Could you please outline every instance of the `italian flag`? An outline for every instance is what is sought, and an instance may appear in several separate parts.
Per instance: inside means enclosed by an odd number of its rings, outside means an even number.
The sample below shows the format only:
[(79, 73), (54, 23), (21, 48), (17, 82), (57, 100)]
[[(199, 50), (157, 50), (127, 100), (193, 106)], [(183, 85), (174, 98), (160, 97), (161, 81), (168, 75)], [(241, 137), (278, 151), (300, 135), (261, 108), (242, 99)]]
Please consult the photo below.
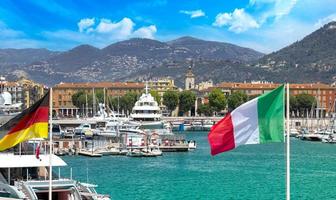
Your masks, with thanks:
[(216, 124), (211, 129), (208, 135), (208, 139), (211, 147), (211, 154), (215, 155), (219, 153), (231, 150), (241, 145), (248, 144), (257, 144), (271, 142), (283, 142), (284, 138), (284, 85), (282, 85), (268, 93), (262, 95), (243, 104), (228, 114)]

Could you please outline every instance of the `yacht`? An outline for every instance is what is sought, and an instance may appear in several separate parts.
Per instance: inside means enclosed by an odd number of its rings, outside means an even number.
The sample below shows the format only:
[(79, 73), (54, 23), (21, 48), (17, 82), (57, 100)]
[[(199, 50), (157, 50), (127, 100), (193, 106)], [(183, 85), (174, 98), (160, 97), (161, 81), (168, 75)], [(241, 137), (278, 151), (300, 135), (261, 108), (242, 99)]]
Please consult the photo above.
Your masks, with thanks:
[[(25, 199), (37, 200), (40, 199), (48, 199), (49, 183), (49, 155), (40, 155), (38, 159), (35, 155), (16, 155), (13, 153), (2, 153), (0, 156), (0, 199), (4, 198)], [(52, 187), (52, 194), (54, 199), (71, 200), (76, 199), (80, 200), (84, 199), (97, 200), (109, 200), (111, 197), (104, 195), (99, 195), (94, 189), (95, 186), (84, 183), (81, 183), (73, 179), (61, 178), (58, 176), (53, 174)], [(61, 158), (55, 155), (52, 155), (52, 159), (53, 167), (61, 167), (67, 165)]]
[(210, 120), (205, 120), (203, 123), (203, 130), (206, 131), (210, 131), (212, 126), (214, 125), (214, 122)]
[(203, 129), (203, 125), (201, 121), (195, 121), (191, 122), (191, 130), (196, 131), (202, 131)]
[(108, 137), (116, 137), (122, 135), (120, 134), (130, 133), (128, 132), (134, 133), (143, 134), (143, 132), (140, 128), (141, 124), (139, 122), (131, 121), (123, 121), (119, 119), (115, 118), (112, 118), (106, 123), (104, 128), (102, 130), (96, 131), (97, 135)]
[(22, 111), (22, 103), (16, 103), (12, 104), (12, 97), (10, 93), (8, 92), (4, 92), (0, 93), (0, 116), (14, 116), (18, 114)]
[(135, 105), (132, 110), (131, 117), (132, 120), (135, 121), (140, 122), (143, 129), (158, 129), (163, 128), (163, 123), (161, 119), (162, 116), (160, 108), (154, 98), (148, 91), (148, 86), (146, 85), (145, 93), (143, 93), (139, 99), (135, 104)]

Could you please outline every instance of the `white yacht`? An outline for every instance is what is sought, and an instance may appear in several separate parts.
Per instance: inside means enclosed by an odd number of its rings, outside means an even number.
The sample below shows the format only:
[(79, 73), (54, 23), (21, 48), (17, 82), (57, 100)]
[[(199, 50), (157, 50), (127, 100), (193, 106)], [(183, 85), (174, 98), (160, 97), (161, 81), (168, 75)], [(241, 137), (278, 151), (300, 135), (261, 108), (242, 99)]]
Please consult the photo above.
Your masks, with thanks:
[(16, 103), (12, 104), (12, 97), (10, 93), (8, 92), (4, 92), (0, 93), (0, 116), (14, 116), (18, 114), (22, 111), (22, 103)]
[[(4, 198), (21, 199), (29, 199), (33, 200), (44, 199), (48, 199), (49, 183), (49, 166), (49, 155), (40, 155), (38, 160), (35, 155), (16, 155), (12, 153), (5, 153), (0, 155), (0, 199)], [(52, 191), (53, 199), (71, 200), (76, 199), (80, 200), (84, 199), (97, 200), (106, 200), (111, 199), (107, 196), (97, 194), (92, 185), (85, 184), (72, 179), (61, 178), (53, 174), (52, 187)], [(52, 155), (52, 159), (53, 167), (57, 167), (66, 166), (66, 163), (59, 157), (55, 155)]]
[(146, 88), (145, 93), (143, 93), (139, 99), (135, 104), (135, 105), (132, 110), (131, 117), (132, 120), (140, 122), (143, 129), (159, 129), (163, 128), (163, 123), (161, 119), (162, 116), (160, 108), (154, 98), (148, 91), (148, 87), (146, 84)]
[(123, 121), (119, 119), (115, 118), (113, 118), (106, 122), (105, 126), (102, 130), (98, 131), (97, 130), (97, 135), (108, 137), (115, 137), (120, 135), (121, 134), (131, 132), (142, 134), (143, 132), (140, 128), (141, 124), (137, 122), (133, 121)]

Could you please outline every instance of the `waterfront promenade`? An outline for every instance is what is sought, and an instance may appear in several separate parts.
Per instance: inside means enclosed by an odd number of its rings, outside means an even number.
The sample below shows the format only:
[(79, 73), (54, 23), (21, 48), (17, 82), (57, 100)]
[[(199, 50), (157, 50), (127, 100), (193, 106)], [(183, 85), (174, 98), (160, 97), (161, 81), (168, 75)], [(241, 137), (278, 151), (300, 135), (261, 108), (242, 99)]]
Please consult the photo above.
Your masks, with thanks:
[[(332, 122), (332, 118), (318, 118), (320, 119), (315, 118), (311, 119), (303, 118), (291, 118), (290, 120), (290, 124), (291, 128), (300, 127), (304, 127), (317, 128), (326, 127), (330, 126)], [(65, 118), (63, 119), (57, 119), (53, 120), (53, 123), (61, 125), (63, 127), (74, 127), (84, 123), (95, 124), (96, 124), (98, 120), (87, 118), (77, 118), (79, 119), (73, 118)], [(215, 123), (224, 117), (163, 117), (163, 120), (170, 122), (183, 122), (204, 121), (209, 120), (215, 122)]]

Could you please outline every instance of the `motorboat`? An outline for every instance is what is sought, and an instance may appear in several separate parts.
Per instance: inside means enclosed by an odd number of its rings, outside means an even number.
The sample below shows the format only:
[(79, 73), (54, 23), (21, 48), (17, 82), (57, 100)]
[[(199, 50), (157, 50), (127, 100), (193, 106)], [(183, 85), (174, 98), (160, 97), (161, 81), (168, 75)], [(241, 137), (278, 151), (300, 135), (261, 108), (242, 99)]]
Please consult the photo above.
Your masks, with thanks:
[(138, 149), (132, 149), (128, 151), (126, 155), (126, 156), (133, 157), (143, 157), (144, 156), (144, 152), (143, 152)]
[(210, 120), (205, 120), (203, 123), (203, 130), (206, 131), (210, 131), (212, 126), (214, 125), (214, 122)]
[(53, 137), (58, 138), (63, 138), (65, 134), (65, 132), (64, 132), (59, 124), (53, 124), (52, 131), (52, 133)]
[(302, 140), (315, 141), (322, 141), (322, 138), (320, 134), (317, 134), (313, 133), (311, 134), (302, 134), (301, 138)]
[[(44, 199), (48, 199), (49, 192), (49, 155), (40, 155), (38, 159), (35, 155), (16, 155), (12, 153), (8, 153), (4, 154), (0, 154), (0, 198), (3, 197), (21, 199), (28, 199), (33, 200)], [(109, 200), (110, 198), (105, 195), (99, 195), (96, 191), (91, 189), (84, 184), (72, 179), (62, 178), (59, 177), (53, 173), (52, 188), (52, 194), (54, 199), (71, 200), (76, 199)], [(59, 157), (55, 155), (51, 155), (53, 167), (59, 167), (66, 166), (66, 163)], [(83, 188), (87, 192), (83, 193)]]
[(183, 124), (184, 131), (191, 131), (192, 129), (192, 125), (190, 121), (185, 121)]
[(101, 148), (97, 149), (93, 152), (99, 154), (100, 154), (104, 156), (113, 155), (120, 155), (120, 150), (116, 148)]
[(190, 140), (192, 141), (188, 141), (188, 150), (195, 150), (197, 147), (196, 141)]
[(91, 128), (91, 125), (87, 123), (83, 123), (85, 124), (82, 124), (74, 129), (74, 134), (77, 136), (83, 137), (81, 136), (87, 137), (91, 137), (93, 136), (93, 132)]
[(296, 137), (300, 134), (298, 130), (294, 128), (291, 128), (289, 134), (290, 132), (290, 137)]
[(174, 122), (171, 122), (173, 132), (174, 131), (184, 131), (184, 126), (183, 121), (173, 121)]
[(147, 150), (150, 151), (153, 155), (158, 156), (162, 156), (162, 152), (159, 147), (158, 145), (151, 144), (147, 146), (149, 147), (145, 149), (149, 149)]
[(191, 124), (191, 130), (196, 131), (202, 131), (203, 129), (203, 125), (201, 121), (193, 121)]
[(322, 139), (322, 142), (325, 143), (336, 143), (336, 134), (329, 134), (328, 136)]

